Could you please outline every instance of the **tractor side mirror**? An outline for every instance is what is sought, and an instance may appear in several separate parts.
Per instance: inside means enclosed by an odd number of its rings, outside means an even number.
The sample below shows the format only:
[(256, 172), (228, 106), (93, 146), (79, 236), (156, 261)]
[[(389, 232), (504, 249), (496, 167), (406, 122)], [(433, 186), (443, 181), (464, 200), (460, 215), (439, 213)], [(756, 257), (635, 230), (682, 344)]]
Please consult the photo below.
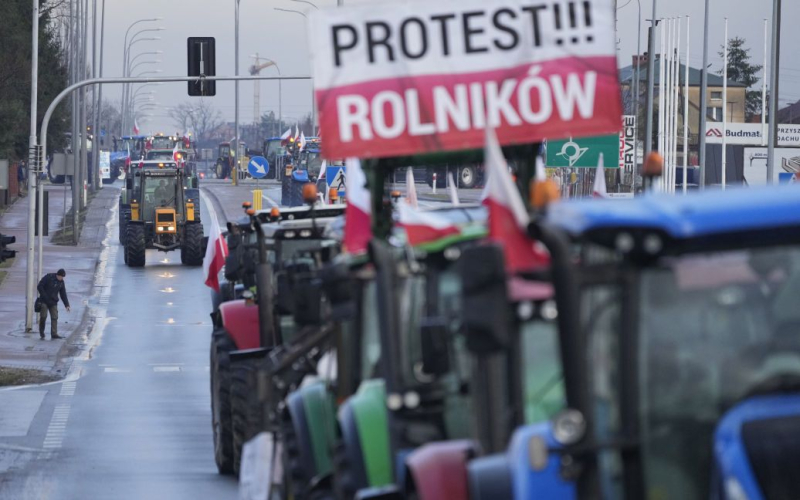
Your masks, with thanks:
[(131, 177), (127, 177), (126, 180), (126, 190), (132, 190), (133, 188), (133, 178)]
[(458, 264), (458, 269), (462, 282), (462, 326), (470, 351), (477, 354), (501, 350), (509, 346), (510, 340), (510, 327), (512, 318), (507, 291), (504, 256), (501, 247), (497, 245), (483, 245), (464, 249)]

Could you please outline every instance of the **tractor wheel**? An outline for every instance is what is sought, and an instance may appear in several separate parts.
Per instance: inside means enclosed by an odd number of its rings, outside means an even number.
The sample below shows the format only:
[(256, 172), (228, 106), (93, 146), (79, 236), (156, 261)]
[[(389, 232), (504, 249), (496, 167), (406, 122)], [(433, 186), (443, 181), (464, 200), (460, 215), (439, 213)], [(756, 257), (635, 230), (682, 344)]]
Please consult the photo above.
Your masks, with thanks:
[(250, 359), (231, 363), (231, 401), (233, 445), (233, 463), (234, 473), (238, 476), (240, 469), (242, 452), (244, 444), (258, 433), (263, 430), (263, 408), (258, 399), (257, 388), (257, 375), (261, 359)]
[(223, 328), (216, 328), (212, 335), (210, 358), (211, 401), (215, 461), (220, 474), (233, 474), (233, 446), (231, 400), (230, 395), (230, 360), (229, 353), (237, 347)]
[(130, 224), (126, 226), (126, 240), (125, 244), (126, 260), (126, 264), (130, 267), (143, 267), (145, 264), (145, 239), (144, 226), (140, 224)]
[(457, 187), (469, 189), (475, 187), (478, 182), (478, 172), (476, 166), (472, 165), (467, 165), (460, 168), (458, 172)]
[(119, 243), (124, 246), (125, 244), (125, 239), (127, 228), (127, 223), (124, 212), (120, 211), (119, 216), (119, 225), (118, 229), (119, 235)]
[(181, 249), (181, 257), (182, 263), (192, 266), (197, 266), (202, 265), (203, 259), (203, 226), (199, 223), (193, 223), (191, 224), (186, 224), (184, 230), (184, 240)]

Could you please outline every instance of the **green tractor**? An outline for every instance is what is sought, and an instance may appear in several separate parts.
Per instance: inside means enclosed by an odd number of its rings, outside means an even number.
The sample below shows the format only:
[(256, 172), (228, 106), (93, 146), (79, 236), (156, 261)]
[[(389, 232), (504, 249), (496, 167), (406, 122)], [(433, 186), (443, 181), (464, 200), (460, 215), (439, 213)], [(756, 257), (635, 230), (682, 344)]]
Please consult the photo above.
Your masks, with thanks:
[(130, 216), (125, 222), (124, 253), (125, 263), (130, 267), (143, 267), (145, 263), (145, 254), (147, 249), (155, 249), (165, 252), (181, 249), (181, 263), (192, 266), (201, 266), (205, 251), (205, 243), (203, 229), (198, 206), (193, 199), (186, 196), (187, 184), (196, 189), (197, 178), (187, 178), (183, 169), (162, 164), (157, 168), (135, 168), (126, 180), (125, 195), (130, 198)]

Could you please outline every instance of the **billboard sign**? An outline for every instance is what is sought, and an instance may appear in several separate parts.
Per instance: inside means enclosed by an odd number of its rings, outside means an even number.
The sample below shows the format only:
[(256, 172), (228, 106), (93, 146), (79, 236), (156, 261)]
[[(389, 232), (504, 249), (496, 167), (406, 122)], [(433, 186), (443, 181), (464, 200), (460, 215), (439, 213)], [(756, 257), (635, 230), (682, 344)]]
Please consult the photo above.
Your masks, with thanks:
[(622, 128), (619, 139), (619, 167), (626, 173), (632, 175), (635, 171), (637, 163), (637, 155), (635, 139), (636, 137), (636, 115), (624, 115), (622, 118)]
[[(745, 184), (752, 186), (767, 185), (767, 168), (768, 148), (744, 148), (744, 166), (743, 171)], [(775, 167), (773, 170), (773, 183), (787, 183), (791, 180), (792, 176), (800, 172), (800, 148), (775, 148)]]
[(614, 8), (613, 0), (559, 0), (535, 3), (524, 0), (450, 0), (434, 2), (373, 2), (311, 12), (309, 28), (313, 75), (321, 135), (325, 138), (322, 151), (325, 158), (399, 156), (420, 153), (483, 147), (486, 127), (494, 128), (501, 144), (528, 143), (545, 139), (619, 133), (621, 109), (616, 60)]
[[(762, 125), (757, 123), (728, 123), (726, 133), (726, 143), (730, 145), (761, 146), (766, 146), (767, 144), (762, 137)], [(778, 147), (800, 147), (800, 125), (784, 124), (778, 124)], [(722, 144), (723, 131), (723, 127), (721, 123), (707, 123), (706, 128), (706, 138), (707, 144)]]
[(599, 161), (600, 154), (603, 153), (603, 164), (605, 168), (620, 168), (620, 151), (621, 147), (620, 134), (613, 134), (600, 136), (580, 138), (572, 138), (565, 140), (548, 141), (547, 145), (546, 166), (550, 168), (568, 167), (573, 168), (596, 168)]
[(99, 167), (101, 179), (111, 179), (111, 172), (110, 151), (101, 151), (98, 161), (99, 161)]

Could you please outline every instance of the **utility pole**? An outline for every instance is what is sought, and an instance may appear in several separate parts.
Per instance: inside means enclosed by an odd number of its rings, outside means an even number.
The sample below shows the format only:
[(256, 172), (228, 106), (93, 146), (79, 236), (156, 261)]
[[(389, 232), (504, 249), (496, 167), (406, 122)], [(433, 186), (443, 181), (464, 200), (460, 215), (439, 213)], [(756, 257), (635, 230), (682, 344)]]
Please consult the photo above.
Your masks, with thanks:
[[(234, 154), (231, 174), (232, 182), (235, 187), (238, 183), (239, 142), (239, 83), (237, 79), (235, 82), (235, 129), (233, 147)], [(239, 0), (235, 0), (235, 76), (239, 76)]]
[(36, 197), (38, 178), (38, 151), (37, 132), (38, 110), (38, 50), (39, 28), (39, 0), (32, 0), (32, 41), (31, 64), (31, 96), (28, 173), (29, 185), (28, 191), (29, 203), (27, 242), (27, 265), (26, 286), (27, 290), (26, 303), (26, 332), (32, 331), (33, 322), (33, 314), (35, 279), (33, 272), (35, 236), (34, 220), (36, 211)]
[(644, 141), (645, 145), (645, 159), (652, 152), (653, 122), (654, 98), (655, 59), (655, 34), (657, 23), (657, 0), (653, 0), (653, 4), (651, 18), (651, 26), (649, 29), (647, 75), (647, 81), (648, 85), (647, 89), (646, 108), (646, 129)]
[[(98, 88), (94, 87), (92, 91), (93, 112), (92, 121), (92, 158), (90, 170), (90, 176), (92, 180), (92, 192), (96, 192), (99, 188), (99, 138), (98, 127), (99, 113), (98, 108), (99, 104), (98, 99)], [(92, 15), (92, 78), (97, 78), (97, 4), (97, 0), (93, 0)]]
[(710, 0), (705, 0), (704, 25), (703, 60), (701, 71), (700, 105), (699, 142), (699, 162), (700, 172), (699, 187), (704, 190), (706, 182), (706, 134), (707, 112), (708, 74), (709, 29)]
[(780, 43), (781, 21), (781, 0), (774, 0), (773, 5), (772, 57), (771, 76), (771, 82), (772, 86), (769, 101), (769, 126), (770, 134), (768, 146), (767, 177), (767, 183), (772, 185), (775, 168), (775, 150), (778, 140), (778, 112), (779, 80)]

